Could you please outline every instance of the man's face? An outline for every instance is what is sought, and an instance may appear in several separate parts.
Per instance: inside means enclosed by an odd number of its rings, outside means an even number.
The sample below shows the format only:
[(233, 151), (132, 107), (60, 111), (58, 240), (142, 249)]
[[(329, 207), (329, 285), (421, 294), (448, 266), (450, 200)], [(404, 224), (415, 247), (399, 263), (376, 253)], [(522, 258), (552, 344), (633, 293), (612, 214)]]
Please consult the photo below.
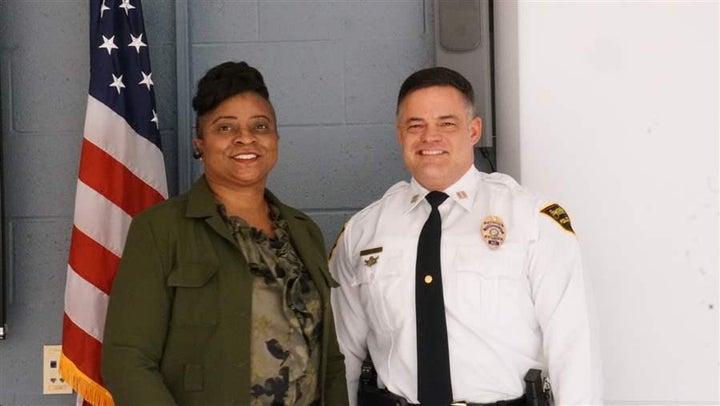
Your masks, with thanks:
[(397, 137), (402, 148), (405, 165), (414, 178), (426, 189), (442, 191), (460, 179), (474, 163), (473, 147), (481, 138), (481, 121), (478, 117), (472, 118), (467, 101), (458, 90), (450, 86), (433, 86), (413, 91), (407, 95), (400, 105), (397, 120)]

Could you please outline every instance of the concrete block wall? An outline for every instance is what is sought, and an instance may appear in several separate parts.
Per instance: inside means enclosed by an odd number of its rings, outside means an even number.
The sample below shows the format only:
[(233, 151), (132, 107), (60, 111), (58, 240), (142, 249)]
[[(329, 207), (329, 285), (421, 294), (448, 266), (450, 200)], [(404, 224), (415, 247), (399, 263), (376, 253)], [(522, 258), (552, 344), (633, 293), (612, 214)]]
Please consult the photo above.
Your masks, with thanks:
[[(143, 6), (152, 63), (159, 119), (171, 195), (183, 190), (202, 170), (189, 156), (191, 125), (190, 102), (196, 82), (209, 67), (226, 60), (245, 60), (263, 71), (280, 120), (280, 162), (272, 174), (270, 187), (283, 200), (310, 213), (322, 227), (329, 247), (348, 216), (380, 195), (392, 182), (407, 178), (395, 141), (394, 110), (396, 93), (403, 78), (414, 70), (433, 64), (432, 0), (242, 1), (210, 0), (145, 0)], [(42, 345), (60, 344), (65, 276), (89, 76), (87, 0), (0, 0), (0, 105), (2, 109), (2, 167), (4, 172), (5, 236), (8, 307), (8, 338), (0, 343), (0, 406), (74, 405), (74, 395), (42, 395)]]
[[(188, 94), (192, 96), (197, 81), (210, 67), (227, 60), (246, 61), (263, 73), (278, 116), (280, 138), (280, 160), (272, 174), (269, 186), (282, 200), (309, 213), (323, 229), (327, 245), (331, 245), (348, 216), (378, 197), (394, 182), (408, 177), (402, 164), (395, 136), (394, 115), (397, 92), (403, 79), (418, 68), (433, 65), (432, 6), (423, 0), (350, 1), (234, 1), (214, 2), (191, 0), (188, 4), (188, 58), (177, 63), (189, 63), (190, 76)], [(199, 163), (191, 163), (191, 179), (196, 178), (203, 170)], [(180, 139), (189, 144), (193, 129), (187, 128), (180, 132)], [(190, 100), (179, 100), (181, 110), (191, 115)]]

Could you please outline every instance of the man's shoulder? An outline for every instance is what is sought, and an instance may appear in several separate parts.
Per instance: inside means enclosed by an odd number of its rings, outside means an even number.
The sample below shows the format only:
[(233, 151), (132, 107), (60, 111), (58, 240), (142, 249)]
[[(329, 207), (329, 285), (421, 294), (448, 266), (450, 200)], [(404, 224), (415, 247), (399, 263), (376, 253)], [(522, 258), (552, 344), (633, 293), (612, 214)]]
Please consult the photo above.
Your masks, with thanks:
[(402, 200), (402, 198), (410, 187), (409, 183), (405, 181), (399, 181), (393, 185), (385, 192), (381, 198), (376, 200), (365, 207), (351, 217), (350, 221), (354, 223), (361, 222), (367, 218), (376, 216), (381, 211), (393, 206), (398, 202)]
[(491, 192), (501, 193), (505, 193), (512, 197), (512, 198), (534, 204), (538, 204), (538, 200), (542, 200), (538, 194), (518, 183), (512, 176), (498, 172), (487, 174), (482, 174), (481, 181), (482, 184), (492, 189)]
[(496, 187), (504, 189), (508, 191), (508, 196), (513, 200), (513, 204), (525, 212), (529, 212), (533, 215), (542, 218), (547, 218), (552, 220), (561, 226), (564, 230), (574, 234), (569, 215), (559, 203), (544, 196), (521, 185), (510, 176), (500, 173), (486, 174), (484, 180)]

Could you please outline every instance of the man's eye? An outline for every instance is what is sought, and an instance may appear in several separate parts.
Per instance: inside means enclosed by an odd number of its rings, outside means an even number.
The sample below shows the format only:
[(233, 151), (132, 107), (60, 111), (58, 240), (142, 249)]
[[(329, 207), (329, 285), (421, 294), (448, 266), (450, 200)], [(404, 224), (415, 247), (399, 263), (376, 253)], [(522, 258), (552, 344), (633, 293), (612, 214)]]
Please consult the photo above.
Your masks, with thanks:
[(409, 125), (408, 128), (410, 130), (419, 130), (423, 128), (423, 125), (421, 124), (411, 124), (413, 125)]
[(455, 123), (453, 122), (442, 122), (440, 125), (443, 127), (451, 127), (455, 126)]

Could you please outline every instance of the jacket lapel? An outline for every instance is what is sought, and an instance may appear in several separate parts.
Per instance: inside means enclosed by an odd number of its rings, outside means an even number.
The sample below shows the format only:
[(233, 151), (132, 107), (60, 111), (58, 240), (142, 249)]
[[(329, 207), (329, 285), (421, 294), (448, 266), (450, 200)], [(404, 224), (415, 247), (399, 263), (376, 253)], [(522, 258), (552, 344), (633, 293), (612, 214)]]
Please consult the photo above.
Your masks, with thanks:
[(213, 194), (206, 180), (204, 174), (193, 184), (188, 194), (188, 204), (186, 216), (192, 218), (204, 218), (206, 223), (218, 234), (235, 246), (238, 244), (233, 237), (229, 228), (225, 223), (218, 212), (217, 205)]

